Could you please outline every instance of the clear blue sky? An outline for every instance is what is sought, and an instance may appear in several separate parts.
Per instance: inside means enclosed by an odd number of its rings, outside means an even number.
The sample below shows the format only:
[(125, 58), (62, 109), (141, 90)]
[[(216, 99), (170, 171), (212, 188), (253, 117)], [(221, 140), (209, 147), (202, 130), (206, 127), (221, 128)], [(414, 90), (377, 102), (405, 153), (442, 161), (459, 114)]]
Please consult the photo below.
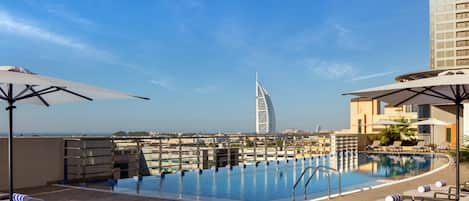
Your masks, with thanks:
[[(340, 96), (343, 92), (392, 82), (396, 75), (407, 72), (427, 69), (429, 61), (428, 4), (426, 0), (410, 1), (406, 0), (316, 1), (235, 1), (167, 0), (142, 2), (138, 4), (134, 1), (11, 1), (0, 1), (0, 65), (15, 65), (25, 67), (37, 73), (101, 86), (152, 98), (149, 102), (130, 100), (102, 101), (56, 105), (49, 108), (21, 105), (16, 111), (16, 130), (23, 132), (83, 132), (101, 133), (123, 130), (194, 131), (208, 132), (225, 131), (255, 131), (255, 72), (258, 71), (261, 81), (271, 94), (277, 116), (278, 129), (291, 128), (314, 129), (317, 123), (329, 129), (347, 128), (349, 119), (348, 104), (350, 97)], [(0, 132), (6, 132), (7, 114), (6, 110), (0, 114)]]

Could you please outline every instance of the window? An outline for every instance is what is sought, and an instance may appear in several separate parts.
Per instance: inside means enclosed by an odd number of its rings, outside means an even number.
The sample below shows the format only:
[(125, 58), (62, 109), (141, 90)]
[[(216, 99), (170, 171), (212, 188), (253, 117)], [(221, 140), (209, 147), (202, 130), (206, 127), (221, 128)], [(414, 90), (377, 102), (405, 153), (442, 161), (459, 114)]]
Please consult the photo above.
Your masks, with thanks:
[(362, 120), (360, 119), (358, 119), (358, 134), (361, 134), (362, 132)]
[(447, 32), (446, 34), (445, 32), (445, 37), (446, 39), (450, 39), (454, 37), (454, 33), (452, 32)]
[(418, 128), (418, 133), (430, 133), (431, 127), (428, 125), (419, 125)]
[(410, 112), (418, 112), (418, 105), (414, 105), (416, 104), (412, 105), (406, 105), (405, 108), (405, 112), (409, 113)]
[(459, 41), (456, 41), (456, 47), (460, 47), (469, 46), (469, 40), (463, 40)]
[(454, 51), (446, 51), (445, 54), (446, 57), (453, 57), (454, 55)]
[(418, 117), (419, 119), (430, 118), (430, 105), (426, 104), (424, 105), (418, 105)]
[(469, 18), (469, 12), (464, 12), (462, 13), (457, 13), (456, 16), (457, 19), (462, 19)]
[(457, 4), (456, 7), (457, 10), (468, 9), (469, 7), (469, 3), (460, 3), (462, 4)]
[(469, 22), (467, 21), (463, 22), (460, 22), (456, 23), (456, 28), (464, 28), (469, 27)]
[(446, 60), (446, 66), (454, 66), (454, 60)]
[(458, 31), (460, 32), (456, 32), (456, 36), (459, 37), (469, 37), (469, 31)]
[[(438, 24), (436, 25), (436, 29), (441, 30), (451, 29), (455, 26), (454, 25), (453, 23), (441, 23), (443, 24)], [(458, 24), (462, 23), (461, 24), (460, 26), (464, 26), (465, 28), (465, 24), (464, 23), (466, 22), (462, 22), (458, 23)], [(461, 27), (456, 26), (459, 28)]]
[(469, 49), (465, 49), (463, 50), (457, 50), (456, 53), (457, 56), (468, 56), (469, 54)]
[(450, 13), (446, 14), (444, 14), (436, 15), (436, 21), (446, 21), (454, 19), (454, 14)]
[[(451, 41), (449, 41), (445, 43), (445, 47), (447, 48), (451, 48), (454, 47), (454, 43)], [(469, 40), (468, 42), (468, 47), (469, 45)]]
[(469, 65), (469, 59), (459, 59), (457, 60), (456, 61), (456, 65), (460, 66), (463, 65)]
[(451, 128), (446, 128), (446, 142), (451, 143), (451, 136), (452, 138), (451, 133)]

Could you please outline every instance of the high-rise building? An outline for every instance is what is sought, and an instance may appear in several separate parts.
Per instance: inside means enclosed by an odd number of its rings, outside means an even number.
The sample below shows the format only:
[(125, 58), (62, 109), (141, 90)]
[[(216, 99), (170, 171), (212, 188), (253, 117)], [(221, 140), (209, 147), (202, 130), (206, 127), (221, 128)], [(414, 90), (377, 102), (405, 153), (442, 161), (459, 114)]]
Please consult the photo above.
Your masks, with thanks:
[[(436, 75), (442, 71), (454, 69), (469, 69), (469, 0), (430, 0), (430, 67), (433, 71)], [(446, 121), (450, 123), (454, 123), (454, 107), (433, 105), (433, 106), (424, 105), (419, 112), (419, 117), (431, 117)], [(443, 133), (448, 143), (454, 144), (455, 138), (454, 134), (455, 130), (454, 125), (443, 128), (444, 130), (440, 128), (436, 132)], [(469, 111), (469, 104), (465, 103), (464, 108), (463, 130), (464, 135), (469, 135)], [(427, 115), (421, 115), (425, 113)]]
[(256, 133), (260, 134), (273, 133), (276, 131), (276, 122), (274, 108), (269, 94), (265, 88), (263, 88), (259, 81), (256, 72)]
[(430, 0), (430, 63), (431, 69), (442, 69), (464, 67), (469, 67), (469, 0)]

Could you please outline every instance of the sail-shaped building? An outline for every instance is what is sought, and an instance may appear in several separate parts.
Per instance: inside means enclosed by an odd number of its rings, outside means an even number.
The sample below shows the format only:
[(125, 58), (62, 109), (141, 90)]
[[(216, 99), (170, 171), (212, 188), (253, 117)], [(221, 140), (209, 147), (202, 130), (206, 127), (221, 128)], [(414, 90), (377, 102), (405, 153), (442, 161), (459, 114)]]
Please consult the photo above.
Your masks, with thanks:
[(275, 133), (276, 131), (276, 122), (274, 108), (269, 94), (265, 88), (263, 88), (259, 81), (256, 72), (256, 133), (259, 134)]

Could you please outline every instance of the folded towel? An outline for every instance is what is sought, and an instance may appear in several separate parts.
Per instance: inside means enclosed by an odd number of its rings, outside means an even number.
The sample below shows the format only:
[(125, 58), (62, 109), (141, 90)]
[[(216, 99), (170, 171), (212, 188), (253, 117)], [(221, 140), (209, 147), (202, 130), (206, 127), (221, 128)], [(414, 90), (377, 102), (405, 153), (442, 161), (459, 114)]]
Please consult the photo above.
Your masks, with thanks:
[(12, 198), (11, 200), (14, 201), (24, 201), (27, 196), (22, 194), (13, 193)]
[(402, 199), (401, 195), (399, 194), (395, 194), (391, 195), (388, 195), (385, 199), (385, 201), (401, 201)]
[(431, 189), (429, 185), (422, 185), (424, 186), (419, 186), (417, 189), (419, 193), (429, 192)]
[(444, 181), (437, 181), (436, 183), (435, 181), (435, 186), (439, 188), (446, 186), (448, 184)]

